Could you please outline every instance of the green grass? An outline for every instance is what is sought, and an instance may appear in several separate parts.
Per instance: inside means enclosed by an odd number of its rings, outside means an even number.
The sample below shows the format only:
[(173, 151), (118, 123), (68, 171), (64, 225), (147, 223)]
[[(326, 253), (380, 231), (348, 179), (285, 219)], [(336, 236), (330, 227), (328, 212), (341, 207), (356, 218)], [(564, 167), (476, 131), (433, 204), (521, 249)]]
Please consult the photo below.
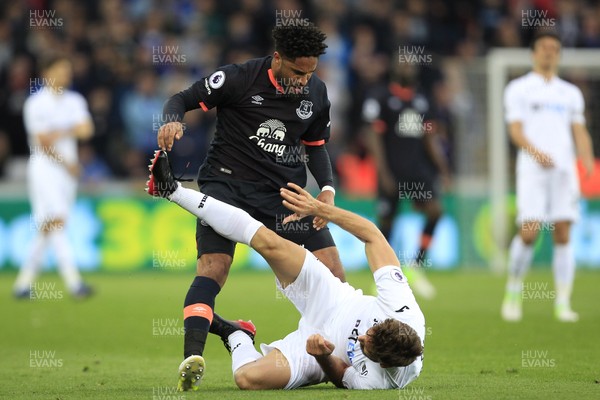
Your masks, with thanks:
[[(424, 368), (419, 379), (402, 391), (395, 390), (366, 392), (338, 390), (329, 384), (292, 391), (240, 392), (233, 383), (229, 356), (218, 339), (211, 336), (205, 354), (207, 370), (200, 392), (175, 394), (176, 372), (182, 356), (181, 313), (183, 298), (192, 279), (191, 275), (177, 274), (139, 273), (132, 275), (90, 275), (88, 280), (98, 289), (97, 297), (78, 303), (67, 297), (56, 300), (16, 301), (9, 296), (14, 274), (0, 273), (0, 313), (2, 320), (0, 331), (0, 399), (186, 399), (322, 399), (341, 398), (417, 400), (444, 399), (600, 399), (600, 314), (599, 301), (600, 273), (588, 271), (578, 271), (573, 307), (580, 313), (581, 321), (575, 324), (561, 324), (552, 320), (552, 300), (529, 300), (524, 303), (524, 321), (516, 324), (502, 323), (498, 313), (505, 279), (484, 272), (463, 270), (456, 272), (429, 274), (439, 292), (433, 301), (420, 301), (428, 326)], [(294, 329), (299, 315), (288, 302), (276, 294), (273, 276), (268, 273), (234, 272), (217, 300), (217, 312), (229, 318), (251, 318), (258, 327), (257, 342), (268, 342), (280, 338)], [(358, 287), (370, 288), (372, 278), (368, 272), (350, 273), (349, 280)], [(530, 282), (550, 282), (548, 290), (552, 290), (550, 271), (536, 271), (528, 278)], [(43, 275), (42, 282), (57, 282), (56, 290), (64, 290), (56, 275)], [(31, 351), (54, 351), (52, 358), (46, 353), (43, 359), (32, 358)], [(174, 328), (153, 331), (153, 323), (176, 324)], [(54, 366), (35, 366), (36, 362), (54, 363)], [(523, 359), (523, 352), (534, 357)], [(525, 367), (528, 362), (538, 366)]]

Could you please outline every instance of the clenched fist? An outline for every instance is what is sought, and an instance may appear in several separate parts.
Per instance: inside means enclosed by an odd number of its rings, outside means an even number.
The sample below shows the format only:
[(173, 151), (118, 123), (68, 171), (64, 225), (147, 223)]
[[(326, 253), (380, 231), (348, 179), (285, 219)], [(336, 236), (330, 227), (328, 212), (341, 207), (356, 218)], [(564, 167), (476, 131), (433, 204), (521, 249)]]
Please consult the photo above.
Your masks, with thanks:
[(329, 341), (319, 334), (312, 334), (307, 340), (306, 345), (306, 349), (307, 353), (314, 357), (325, 356), (331, 355), (334, 349), (335, 349), (335, 345)]

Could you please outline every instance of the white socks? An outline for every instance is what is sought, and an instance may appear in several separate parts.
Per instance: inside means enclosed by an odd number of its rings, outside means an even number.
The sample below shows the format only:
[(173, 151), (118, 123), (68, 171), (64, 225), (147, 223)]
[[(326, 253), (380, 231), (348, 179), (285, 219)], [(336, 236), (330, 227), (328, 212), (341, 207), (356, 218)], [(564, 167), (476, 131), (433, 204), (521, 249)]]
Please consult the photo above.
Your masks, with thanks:
[(37, 232), (32, 244), (31, 251), (26, 261), (20, 271), (14, 286), (14, 291), (21, 291), (30, 288), (36, 278), (42, 263), (42, 258), (48, 244), (52, 247), (56, 255), (58, 270), (69, 290), (73, 292), (77, 290), (81, 284), (82, 280), (79, 272), (75, 265), (74, 259), (71, 247), (64, 229), (59, 229), (47, 233)]
[(523, 280), (525, 275), (529, 268), (533, 257), (533, 246), (525, 244), (519, 235), (516, 235), (511, 242), (510, 251), (510, 255), (508, 275), (509, 275), (506, 290), (511, 293), (521, 293)]
[[(575, 260), (572, 246), (570, 243), (566, 244), (555, 244), (553, 246), (553, 271), (556, 293), (555, 305), (569, 305), (575, 274)], [(509, 276), (506, 288), (507, 292), (512, 293), (517, 293), (522, 291), (522, 283), (525, 275), (529, 268), (533, 255), (533, 246), (526, 246), (518, 234), (512, 241), (510, 249), (510, 253)]]
[(234, 374), (238, 369), (244, 365), (257, 360), (263, 356), (255, 349), (251, 339), (248, 335), (241, 331), (237, 331), (229, 335), (228, 339), (231, 350), (232, 362), (232, 370)]
[(204, 221), (214, 229), (219, 234), (233, 241), (249, 245), (253, 237), (257, 231), (263, 224), (251, 217), (248, 213), (243, 210), (225, 203), (195, 190), (186, 188), (180, 185), (169, 197), (170, 200)]
[(20, 271), (14, 286), (14, 291), (22, 291), (30, 288), (31, 285), (34, 281), (37, 275), (41, 265), (42, 258), (48, 242), (48, 236), (38, 231), (34, 239), (28, 256)]
[(48, 234), (50, 242), (54, 248), (57, 260), (58, 270), (70, 291), (74, 292), (78, 289), (82, 282), (81, 276), (75, 264), (72, 249), (65, 230), (63, 228), (49, 232)]
[(569, 306), (571, 294), (575, 273), (575, 260), (571, 243), (566, 244), (555, 244), (553, 251), (553, 271), (555, 284), (556, 294), (555, 304)]

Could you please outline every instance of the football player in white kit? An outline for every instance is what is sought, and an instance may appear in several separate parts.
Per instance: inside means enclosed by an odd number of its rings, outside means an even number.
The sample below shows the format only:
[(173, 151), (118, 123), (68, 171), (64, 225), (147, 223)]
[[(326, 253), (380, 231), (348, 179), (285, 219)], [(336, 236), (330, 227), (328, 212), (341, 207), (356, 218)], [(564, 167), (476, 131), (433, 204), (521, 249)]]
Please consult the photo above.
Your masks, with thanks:
[[(302, 316), (297, 330), (269, 345), (261, 344), (262, 355), (253, 346), (255, 327), (246, 321), (227, 321), (214, 314), (210, 331), (222, 337), (231, 351), (233, 373), (236, 384), (242, 389), (289, 389), (331, 381), (337, 386), (352, 389), (378, 389), (401, 388), (417, 378), (421, 370), (425, 330), (424, 317), (402, 272), (398, 258), (384, 236), (372, 222), (352, 213), (316, 200), (307, 192), (291, 182), (288, 189), (280, 189), (284, 205), (294, 212), (283, 223), (309, 215), (317, 216), (335, 223), (364, 242), (368, 262), (375, 279), (378, 293), (377, 297), (364, 295), (347, 283), (343, 283), (309, 251), (268, 229), (244, 211), (195, 190), (184, 188), (174, 181), (165, 151), (158, 151), (150, 167), (151, 174), (147, 189), (150, 195), (165, 197), (200, 218), (223, 236), (251, 246), (267, 260), (275, 274), (277, 286), (296, 307)], [(203, 375), (205, 365), (202, 356), (192, 355), (181, 363), (179, 371), (181, 390), (195, 389)]]
[(77, 297), (87, 297), (91, 292), (90, 287), (84, 284), (75, 263), (72, 249), (66, 234), (65, 223), (74, 202), (79, 171), (77, 151), (77, 140), (89, 139), (93, 133), (93, 125), (86, 102), (82, 95), (68, 89), (72, 79), (72, 64), (66, 57), (52, 56), (42, 62), (42, 86), (24, 102), (24, 120), (30, 147), (30, 156), (28, 168), (28, 187), (32, 211), (32, 226), (35, 226), (36, 232), (31, 249), (14, 285), (14, 296), (21, 298), (35, 298), (30, 286), (37, 276), (45, 250), (50, 245), (55, 252), (59, 271), (71, 294)]
[(576, 168), (576, 156), (580, 157), (588, 176), (593, 173), (594, 161), (590, 136), (585, 126), (584, 103), (581, 91), (574, 85), (561, 79), (557, 75), (561, 46), (560, 38), (553, 33), (544, 31), (535, 35), (532, 45), (533, 70), (527, 74), (510, 82), (506, 88), (504, 100), (510, 137), (518, 149), (516, 170), (517, 218), (519, 231), (511, 243), (508, 280), (501, 312), (503, 318), (508, 321), (519, 321), (522, 317), (522, 286), (524, 277), (530, 265), (534, 251), (533, 245), (541, 229), (552, 230), (554, 246), (553, 251), (553, 270), (555, 285), (555, 319), (565, 322), (576, 322), (579, 315), (571, 309), (570, 300), (575, 272), (575, 259), (570, 240), (570, 226), (578, 217), (579, 184)]

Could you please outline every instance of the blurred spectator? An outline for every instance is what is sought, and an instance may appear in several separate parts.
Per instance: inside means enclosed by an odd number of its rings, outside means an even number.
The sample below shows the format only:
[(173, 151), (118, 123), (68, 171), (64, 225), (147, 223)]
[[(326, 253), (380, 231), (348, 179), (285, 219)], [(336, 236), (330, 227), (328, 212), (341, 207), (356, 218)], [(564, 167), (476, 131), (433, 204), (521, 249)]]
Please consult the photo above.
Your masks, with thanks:
[(32, 86), (36, 80), (32, 80), (33, 76), (33, 66), (30, 58), (24, 55), (19, 55), (12, 59), (7, 69), (0, 79), (0, 116), (0, 129), (9, 133), (11, 151), (13, 155), (22, 156), (30, 154), (23, 122), (23, 106), (26, 99), (34, 89)]
[[(127, 144), (131, 147), (131, 152), (136, 154), (131, 156), (138, 158), (149, 159), (156, 147), (156, 134), (160, 125), (170, 121), (161, 121), (163, 98), (158, 92), (157, 87), (157, 77), (154, 71), (150, 69), (145, 69), (138, 73), (134, 90), (127, 92), (124, 96), (121, 106), (121, 112), (125, 126), (127, 140)], [(131, 171), (133, 176), (143, 176), (147, 175), (147, 169), (143, 164)]]
[(110, 170), (104, 160), (97, 155), (92, 145), (86, 143), (79, 146), (79, 160), (81, 167), (81, 174), (79, 178), (82, 184), (93, 183), (104, 180), (110, 176)]
[[(175, 92), (158, 89), (159, 83), (180, 75), (193, 82), (221, 65), (263, 55), (272, 51), (270, 33), (278, 14), (302, 11), (299, 16), (317, 23), (328, 35), (328, 53), (323, 57), (317, 72), (326, 81), (332, 103), (332, 135), (328, 150), (334, 158), (348, 151), (360, 155), (362, 145), (357, 138), (357, 121), (365, 90), (385, 78), (385, 70), (389, 57), (396, 57), (399, 46), (422, 46), (435, 60), (423, 74), (424, 88), (435, 99), (448, 97), (436, 94), (440, 77), (437, 72), (446, 57), (457, 57), (456, 66), (482, 55), (492, 46), (511, 47), (526, 46), (535, 29), (523, 25), (523, 14), (529, 12), (538, 12), (558, 29), (565, 47), (600, 47), (600, 4), (592, 0), (483, 0), (476, 1), (410, 0), (401, 1), (387, 0), (358, 1), (354, 0), (239, 0), (229, 1), (207, 0), (105, 0), (101, 1), (51, 0), (24, 1), (7, 0), (0, 4), (0, 110), (3, 116), (0, 127), (8, 136), (11, 155), (26, 155), (27, 151), (21, 113), (22, 103), (29, 94), (29, 78), (35, 78), (34, 61), (41, 55), (58, 50), (69, 54), (74, 66), (74, 89), (84, 94), (90, 103), (99, 135), (92, 143), (96, 155), (103, 159), (115, 176), (139, 175), (146, 166), (142, 154), (155, 146), (155, 132), (152, 128), (153, 121), (165, 98)], [(212, 124), (209, 117), (190, 122), (190, 130), (197, 122), (204, 130)], [(32, 11), (38, 21), (59, 24), (51, 29), (31, 22)], [(141, 154), (123, 159), (129, 146)], [(171, 55), (170, 61), (161, 62), (156, 55)]]

